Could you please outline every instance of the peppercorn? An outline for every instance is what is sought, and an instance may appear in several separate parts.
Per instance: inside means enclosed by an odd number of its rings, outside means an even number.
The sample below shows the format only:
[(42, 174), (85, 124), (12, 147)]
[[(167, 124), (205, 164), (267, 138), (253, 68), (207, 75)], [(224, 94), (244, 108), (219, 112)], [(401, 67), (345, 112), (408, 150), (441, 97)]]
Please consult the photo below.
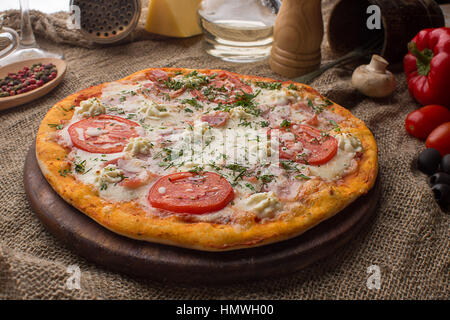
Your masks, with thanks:
[(11, 72), (7, 74), (4, 78), (0, 78), (0, 97), (5, 97), (12, 96), (30, 91), (35, 89), (56, 78), (57, 74), (57, 70), (55, 65), (51, 63), (44, 65), (42, 63), (32, 64), (31, 68), (26, 66), (20, 70), (16, 73)]

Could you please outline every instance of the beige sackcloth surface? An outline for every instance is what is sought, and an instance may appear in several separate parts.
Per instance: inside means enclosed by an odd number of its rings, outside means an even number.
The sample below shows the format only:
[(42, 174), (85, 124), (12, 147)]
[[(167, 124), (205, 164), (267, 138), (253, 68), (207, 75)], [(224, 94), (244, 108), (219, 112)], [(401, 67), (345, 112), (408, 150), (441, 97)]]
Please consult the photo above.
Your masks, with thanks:
[[(221, 68), (239, 73), (283, 79), (271, 71), (267, 61), (244, 64), (227, 63), (207, 55), (202, 48), (202, 38), (170, 39), (145, 35), (141, 24), (133, 36), (133, 42), (109, 47), (91, 47), (73, 31), (64, 31), (65, 21), (57, 16), (45, 17), (34, 12), (32, 22), (40, 43), (63, 51), (68, 63), (68, 71), (62, 83), (48, 95), (30, 103), (0, 113), (0, 298), (7, 299), (422, 299), (449, 299), (449, 245), (450, 215), (440, 209), (434, 200), (426, 179), (416, 168), (416, 156), (424, 147), (424, 143), (407, 135), (403, 127), (405, 116), (419, 105), (408, 94), (405, 77), (401, 71), (396, 73), (397, 89), (390, 98), (373, 100), (356, 93), (349, 82), (353, 66), (331, 69), (313, 82), (312, 86), (326, 96), (348, 109), (356, 116), (364, 121), (374, 134), (379, 148), (379, 171), (382, 193), (375, 216), (361, 232), (337, 252), (290, 276), (222, 286), (190, 286), (173, 283), (161, 283), (120, 274), (94, 264), (76, 255), (47, 231), (31, 209), (26, 197), (23, 184), (23, 169), (25, 157), (35, 136), (41, 121), (50, 107), (68, 95), (89, 86), (118, 79), (147, 67)], [(80, 289), (68, 289), (66, 282), (71, 274), (66, 271), (69, 265), (78, 265), (81, 271)], [(370, 289), (367, 285), (368, 278), (374, 273), (367, 270), (373, 264), (380, 268), (380, 289)], [(332, 58), (325, 39), (322, 50), (325, 61)], [(323, 4), (324, 17), (328, 14), (332, 1), (325, 0)], [(17, 21), (12, 13), (9, 24), (17, 28)]]

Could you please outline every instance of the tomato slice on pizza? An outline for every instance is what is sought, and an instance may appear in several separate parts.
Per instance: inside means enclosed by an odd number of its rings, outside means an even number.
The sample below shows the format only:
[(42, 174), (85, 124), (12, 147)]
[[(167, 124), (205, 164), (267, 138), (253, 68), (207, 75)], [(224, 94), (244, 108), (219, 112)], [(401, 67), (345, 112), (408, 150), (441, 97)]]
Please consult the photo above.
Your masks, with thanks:
[(68, 129), (69, 134), (73, 144), (78, 148), (93, 153), (105, 153), (105, 154), (121, 152), (127, 144), (130, 138), (139, 136), (136, 130), (139, 126), (137, 123), (117, 116), (107, 115), (100, 115), (94, 117), (86, 118), (71, 125)]
[(199, 100), (225, 104), (232, 103), (236, 102), (239, 98), (239, 96), (245, 93), (250, 94), (253, 92), (252, 88), (237, 77), (228, 72), (221, 71), (223, 72), (219, 72), (209, 84), (201, 89), (192, 91), (191, 94)]
[[(286, 159), (305, 164), (314, 165), (319, 165), (324, 164), (331, 160), (336, 155), (338, 147), (338, 142), (335, 138), (327, 134), (323, 134), (318, 130), (309, 126), (297, 124), (290, 124), (289, 126), (277, 128), (280, 132), (280, 142), (279, 155), (281, 159)], [(270, 136), (270, 129), (268, 133)]]
[(151, 187), (148, 197), (148, 201), (152, 206), (157, 208), (180, 213), (203, 214), (219, 210), (225, 207), (228, 203), (234, 199), (234, 192), (232, 187), (226, 179), (217, 173), (211, 172), (203, 172), (199, 174), (188, 172), (179, 172), (162, 177)]

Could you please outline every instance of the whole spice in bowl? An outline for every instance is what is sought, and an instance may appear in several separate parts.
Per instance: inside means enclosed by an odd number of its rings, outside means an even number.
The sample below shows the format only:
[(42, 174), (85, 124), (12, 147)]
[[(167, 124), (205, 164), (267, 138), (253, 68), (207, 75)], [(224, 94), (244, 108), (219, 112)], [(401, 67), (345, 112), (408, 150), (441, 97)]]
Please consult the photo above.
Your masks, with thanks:
[(55, 65), (51, 63), (47, 64), (38, 63), (28, 67), (26, 66), (17, 72), (18, 73), (11, 72), (5, 77), (0, 80), (0, 98), (18, 95), (35, 89), (56, 78), (57, 74), (57, 69)]

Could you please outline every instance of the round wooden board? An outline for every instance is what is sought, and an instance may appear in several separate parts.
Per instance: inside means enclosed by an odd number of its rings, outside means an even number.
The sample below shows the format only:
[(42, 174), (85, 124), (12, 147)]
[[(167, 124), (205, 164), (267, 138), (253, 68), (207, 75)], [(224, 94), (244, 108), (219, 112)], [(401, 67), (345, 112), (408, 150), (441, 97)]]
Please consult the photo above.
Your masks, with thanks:
[(77, 253), (89, 260), (111, 269), (132, 275), (149, 278), (160, 281), (169, 281), (189, 283), (217, 284), (259, 279), (292, 273), (332, 253), (355, 235), (374, 213), (380, 193), (380, 188), (378, 180), (373, 189), (337, 215), (296, 238), (260, 247), (224, 252), (205, 252), (152, 243), (130, 239), (116, 234), (104, 228), (64, 201), (49, 185), (40, 171), (35, 154), (34, 142), (27, 155), (24, 170), (24, 183), (26, 193), (33, 209), (44, 224), (54, 235)]

